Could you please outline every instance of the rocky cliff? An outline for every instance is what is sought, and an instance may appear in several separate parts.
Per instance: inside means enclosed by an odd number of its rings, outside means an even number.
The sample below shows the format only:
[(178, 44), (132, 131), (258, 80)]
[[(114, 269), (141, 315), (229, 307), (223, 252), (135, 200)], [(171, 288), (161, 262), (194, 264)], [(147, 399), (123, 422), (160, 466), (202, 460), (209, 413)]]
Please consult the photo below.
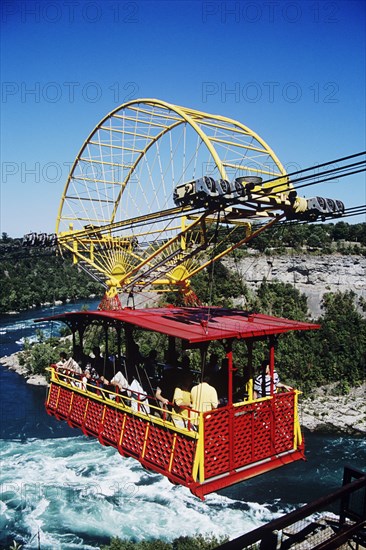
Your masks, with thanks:
[(319, 316), (321, 312), (320, 306), (323, 294), (327, 292), (331, 292), (352, 290), (360, 297), (366, 298), (366, 258), (358, 255), (332, 255), (314, 256), (302, 254), (271, 256), (257, 253), (253, 253), (235, 262), (232, 258), (225, 261), (225, 265), (238, 274), (249, 287), (254, 289), (261, 283), (264, 278), (269, 282), (278, 281), (291, 284), (308, 297), (308, 305), (311, 315), (315, 318)]

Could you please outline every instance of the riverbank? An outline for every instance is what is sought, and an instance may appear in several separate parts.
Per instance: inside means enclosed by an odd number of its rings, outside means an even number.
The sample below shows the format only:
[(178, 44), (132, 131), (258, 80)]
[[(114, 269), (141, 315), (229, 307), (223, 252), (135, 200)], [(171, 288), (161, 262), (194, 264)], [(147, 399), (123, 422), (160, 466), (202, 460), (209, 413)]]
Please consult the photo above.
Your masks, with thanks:
[[(357, 388), (351, 388), (347, 395), (340, 396), (332, 395), (335, 384), (316, 389), (310, 398), (301, 398), (299, 410), (299, 414), (301, 426), (313, 432), (333, 433), (353, 435), (366, 435), (366, 381), (363, 385)], [(0, 364), (9, 369), (24, 377), (28, 384), (39, 386), (47, 386), (47, 379), (41, 375), (33, 375), (23, 366), (19, 364), (19, 352), (0, 359)]]
[(302, 426), (312, 431), (331, 433), (345, 433), (351, 435), (366, 435), (366, 381), (362, 385), (356, 388), (351, 388), (347, 395), (332, 395), (335, 384), (322, 387), (316, 389), (310, 398), (301, 399), (300, 404), (300, 422)]
[(0, 358), (0, 364), (8, 369), (13, 371), (22, 376), (26, 379), (27, 384), (39, 386), (47, 386), (48, 383), (45, 376), (37, 374), (31, 374), (28, 370), (24, 365), (20, 365), (19, 360), (19, 352), (8, 356)]

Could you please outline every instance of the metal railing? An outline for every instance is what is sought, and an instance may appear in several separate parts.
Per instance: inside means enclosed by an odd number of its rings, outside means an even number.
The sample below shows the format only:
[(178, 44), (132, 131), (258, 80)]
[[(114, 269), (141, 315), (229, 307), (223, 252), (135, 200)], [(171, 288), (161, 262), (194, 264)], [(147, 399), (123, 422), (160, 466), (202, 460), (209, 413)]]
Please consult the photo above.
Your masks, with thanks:
[[(51, 365), (47, 370), (51, 373), (51, 382), (55, 382), (77, 391), (82, 391), (91, 398), (100, 400), (110, 405), (114, 403), (117, 407), (121, 406), (128, 409), (133, 414), (137, 413), (146, 416), (153, 421), (163, 420), (164, 423), (168, 423), (170, 428), (174, 430), (178, 429), (190, 432), (197, 433), (197, 427), (203, 413), (191, 408), (184, 408), (187, 412), (187, 416), (173, 410), (174, 405), (170, 402), (167, 406), (151, 404), (158, 399), (150, 395), (126, 388), (126, 392), (121, 393), (118, 386), (115, 386), (114, 390), (104, 387), (98, 380), (89, 382), (83, 380), (84, 374), (77, 373), (67, 369), (59, 368), (55, 365)], [(173, 421), (172, 416), (181, 419), (181, 425), (177, 426)], [(173, 408), (170, 411), (168, 407)]]
[[(215, 550), (284, 550), (290, 549), (335, 550), (347, 542), (353, 541), (352, 549), (365, 548), (366, 542), (366, 473), (346, 465), (344, 471), (343, 486), (339, 489), (269, 523), (226, 543), (219, 546)], [(329, 507), (337, 509), (339, 514), (329, 513)]]

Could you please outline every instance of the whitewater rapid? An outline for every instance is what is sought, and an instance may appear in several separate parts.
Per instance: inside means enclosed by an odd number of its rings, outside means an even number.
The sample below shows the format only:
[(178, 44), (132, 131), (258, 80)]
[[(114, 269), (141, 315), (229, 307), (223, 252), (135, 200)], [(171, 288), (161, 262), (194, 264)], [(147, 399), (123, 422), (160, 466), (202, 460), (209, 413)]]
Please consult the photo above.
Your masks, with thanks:
[[(2, 440), (1, 502), (0, 531), (7, 534), (6, 539), (16, 538), (24, 543), (24, 548), (37, 548), (39, 536), (42, 549), (58, 549), (62, 550), (97, 548), (114, 536), (137, 540), (152, 538), (172, 539), (176, 537), (200, 534), (235, 537), (277, 516), (269, 505), (252, 502), (243, 503), (222, 495), (212, 494), (203, 502), (192, 495), (187, 488), (172, 485), (165, 477), (144, 470), (136, 460), (120, 457), (113, 448), (103, 448), (96, 440), (79, 437), (40, 440), (34, 439), (23, 442)], [(5, 543), (5, 538), (1, 537), (0, 542)]]

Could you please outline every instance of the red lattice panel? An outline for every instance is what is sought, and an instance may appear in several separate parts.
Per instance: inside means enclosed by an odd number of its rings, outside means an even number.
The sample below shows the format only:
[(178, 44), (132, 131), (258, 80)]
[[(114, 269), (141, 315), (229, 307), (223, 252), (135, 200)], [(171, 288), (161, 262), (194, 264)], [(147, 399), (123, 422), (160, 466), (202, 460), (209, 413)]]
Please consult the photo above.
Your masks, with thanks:
[(60, 393), (57, 406), (56, 414), (61, 417), (65, 419), (68, 417), (70, 407), (70, 403), (73, 395), (73, 392), (65, 388), (60, 387)]
[(101, 440), (109, 443), (116, 447), (118, 446), (121, 431), (123, 424), (124, 413), (117, 409), (111, 407), (107, 407), (103, 422), (103, 426), (100, 435)]
[(174, 434), (159, 426), (150, 425), (148, 433), (147, 443), (145, 451), (144, 460), (145, 460), (166, 470), (168, 470), (171, 454)]
[(233, 443), (234, 465), (235, 468), (239, 468), (249, 463), (253, 462), (253, 423), (254, 409), (251, 405), (247, 406), (235, 408), (234, 413)]
[(271, 406), (271, 401), (267, 400), (268, 401), (260, 402), (254, 405), (255, 409), (253, 419), (253, 456), (254, 462), (274, 455), (274, 445), (272, 427), (273, 429), (273, 414)]
[(121, 445), (122, 451), (132, 455), (140, 457), (142, 452), (144, 440), (145, 432), (148, 424), (139, 418), (126, 414), (126, 419)]
[(61, 387), (54, 384), (51, 384), (49, 389), (49, 393), (47, 405), (47, 410), (48, 408), (50, 412), (52, 412), (57, 409), (56, 408), (59, 392), (60, 388)]
[(73, 399), (68, 421), (71, 425), (81, 427), (84, 417), (87, 403), (87, 399), (85, 396), (75, 393)]
[(279, 453), (293, 449), (294, 439), (294, 394), (289, 393), (276, 396), (274, 404), (276, 421), (275, 430), (275, 440), (276, 452)]
[(96, 402), (88, 398), (88, 405), (86, 415), (83, 424), (83, 430), (89, 434), (94, 435), (98, 435), (100, 425), (102, 417), (103, 409), (104, 405), (98, 402)]
[(194, 459), (195, 455), (196, 445), (196, 440), (189, 438), (184, 437), (183, 435), (177, 434), (177, 436), (174, 451), (174, 455), (171, 472), (178, 477), (187, 482), (192, 480), (192, 472)]
[(205, 478), (207, 478), (229, 471), (230, 455), (229, 426), (229, 412), (227, 408), (222, 408), (204, 415), (204, 464)]

